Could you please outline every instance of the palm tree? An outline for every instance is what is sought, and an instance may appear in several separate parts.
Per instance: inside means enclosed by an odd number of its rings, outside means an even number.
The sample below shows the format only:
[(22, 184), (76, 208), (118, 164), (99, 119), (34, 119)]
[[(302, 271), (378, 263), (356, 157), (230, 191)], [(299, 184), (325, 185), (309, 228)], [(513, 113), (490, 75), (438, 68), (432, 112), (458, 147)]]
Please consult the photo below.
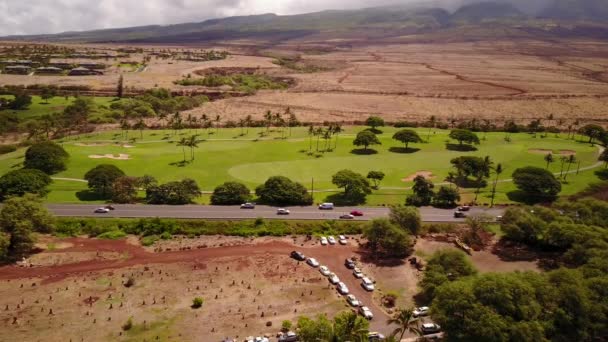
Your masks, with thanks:
[(484, 161), (483, 168), (477, 172), (477, 187), (474, 201), (476, 202), (477, 201), (484, 178), (489, 176), (489, 170), (490, 170), (493, 163), (488, 155), (484, 159)]
[(315, 131), (315, 135), (317, 136), (317, 143), (316, 150), (318, 153), (319, 149), (319, 142), (320, 138), (323, 133), (323, 129), (321, 127), (317, 127)]
[(563, 156), (560, 159), (561, 163), (560, 174), (560, 178), (563, 178), (564, 166), (565, 162), (569, 159), (567, 157)]
[(554, 159), (552, 153), (549, 153), (545, 155), (544, 159), (546, 162), (546, 169), (548, 169), (549, 165), (554, 162)]
[(428, 121), (429, 125), (429, 129), (427, 138), (427, 142), (429, 142), (432, 129), (435, 127), (436, 122), (436, 118), (433, 114)]
[(499, 175), (503, 172), (502, 164), (498, 163), (494, 169), (494, 172), (496, 176), (494, 182), (492, 191), (491, 202), (491, 208), (492, 206), (493, 208), (496, 191)]
[(334, 147), (334, 150), (338, 148), (337, 147), (338, 137), (341, 132), (343, 132), (342, 126), (338, 123), (335, 123), (333, 127), (333, 132), (336, 136)]
[(273, 116), (271, 111), (269, 109), (264, 115), (264, 117), (266, 125), (266, 131), (268, 132), (272, 123)]
[(251, 115), (247, 115), (245, 119), (246, 125), (246, 134), (248, 134), (249, 128), (252, 124), (252, 117)]
[(412, 309), (397, 309), (397, 315), (387, 321), (389, 325), (393, 324), (397, 324), (399, 326), (393, 331), (392, 336), (400, 335), (399, 340), (403, 339), (403, 336), (408, 332), (413, 333), (419, 336), (421, 335), (421, 331), (418, 327), (418, 322), (414, 317)]
[(310, 125), (308, 130), (309, 140), (309, 152), (311, 152), (312, 146), (312, 138), (314, 134), (315, 136), (315, 129), (313, 125)]
[(199, 119), (202, 125), (202, 128), (204, 129), (208, 128), (207, 127), (208, 118), (206, 114), (202, 114), (201, 118)]
[(333, 131), (332, 127), (330, 125), (323, 133), (323, 138), (325, 141), (324, 148), (324, 152), (327, 152), (329, 148), (327, 145), (328, 145), (328, 142), (330, 142), (332, 133)]
[(166, 122), (163, 121), (166, 121), (167, 117), (167, 113), (163, 111), (159, 113), (159, 121), (161, 121), (161, 126), (166, 126)]
[(220, 115), (216, 115), (215, 121), (216, 125), (216, 132), (219, 132), (219, 130), (221, 119)]
[(238, 124), (241, 129), (241, 136), (244, 136), (244, 128), (246, 123), (245, 119), (241, 119), (243, 118), (239, 119)]
[(143, 130), (147, 127), (143, 118), (140, 118), (133, 126), (134, 129), (138, 129), (140, 132), (140, 139), (143, 140)]
[(182, 147), (183, 155), (183, 161), (185, 164), (186, 158), (185, 151), (185, 147), (188, 146), (189, 141), (185, 138), (182, 138), (177, 144), (176, 146), (180, 147), (180, 146)]
[(198, 143), (197, 136), (195, 135), (191, 135), (187, 140), (187, 145), (191, 150), (191, 161), (195, 160), (194, 159), (194, 149), (197, 148), (198, 148)]
[(576, 162), (576, 157), (573, 155), (569, 155), (567, 159), (567, 163), (568, 165), (566, 173), (564, 175), (564, 181), (566, 181), (567, 176), (570, 170), (572, 164)]

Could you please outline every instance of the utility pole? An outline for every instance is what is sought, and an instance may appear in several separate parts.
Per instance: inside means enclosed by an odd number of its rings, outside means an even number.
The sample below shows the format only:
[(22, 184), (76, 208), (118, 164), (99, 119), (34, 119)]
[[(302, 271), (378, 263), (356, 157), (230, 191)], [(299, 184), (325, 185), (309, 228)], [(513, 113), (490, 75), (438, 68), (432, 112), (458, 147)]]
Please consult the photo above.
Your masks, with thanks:
[(314, 176), (311, 181), (311, 194), (313, 201), (313, 205), (314, 203)]

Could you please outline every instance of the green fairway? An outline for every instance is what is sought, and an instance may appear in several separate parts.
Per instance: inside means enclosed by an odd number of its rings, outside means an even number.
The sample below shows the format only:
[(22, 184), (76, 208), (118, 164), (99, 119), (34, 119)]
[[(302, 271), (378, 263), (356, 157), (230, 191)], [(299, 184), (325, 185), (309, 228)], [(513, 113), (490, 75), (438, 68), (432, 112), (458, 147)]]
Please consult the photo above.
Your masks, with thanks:
[[(41, 116), (48, 114), (58, 113), (62, 112), (64, 108), (74, 102), (75, 97), (67, 97), (60, 96), (54, 97), (46, 101), (40, 98), (40, 96), (32, 96), (32, 104), (27, 109), (21, 110), (6, 110), (5, 112), (15, 113), (20, 118), (18, 119), (23, 120)], [(92, 97), (93, 102), (98, 106), (104, 106), (109, 107), (112, 102), (116, 100), (114, 97)], [(9, 99), (14, 97), (10, 95), (0, 95), (0, 97)]]
[[(248, 133), (241, 136), (241, 129), (200, 130), (166, 131), (143, 131), (143, 139), (138, 131), (129, 131), (126, 140), (123, 132), (103, 132), (90, 134), (61, 142), (71, 156), (68, 170), (54, 177), (82, 179), (87, 171), (96, 165), (106, 163), (117, 165), (131, 176), (151, 175), (163, 182), (189, 177), (195, 179), (204, 191), (209, 191), (226, 180), (242, 181), (253, 189), (272, 175), (284, 175), (300, 182), (310, 189), (314, 180), (315, 200), (320, 203), (328, 195), (338, 190), (331, 182), (332, 175), (342, 169), (348, 168), (365, 175), (371, 170), (378, 170), (387, 174), (379, 190), (368, 198), (368, 204), (375, 205), (403, 203), (413, 182), (403, 180), (419, 171), (432, 171), (434, 183), (442, 183), (451, 170), (450, 159), (463, 155), (490, 156), (494, 163), (503, 163), (504, 172), (499, 179), (508, 180), (516, 168), (531, 165), (545, 168), (543, 153), (535, 150), (551, 150), (557, 153), (561, 150), (575, 151), (581, 168), (591, 167), (597, 163), (598, 148), (585, 143), (565, 139), (565, 133), (560, 138), (551, 133), (546, 139), (524, 133), (511, 135), (512, 142), (505, 142), (503, 133), (489, 133), (473, 153), (446, 150), (449, 131), (437, 130), (430, 133), (430, 143), (413, 144), (409, 147), (421, 149), (413, 153), (392, 152), (391, 148), (403, 146), (390, 138), (397, 129), (385, 127), (379, 137), (383, 145), (373, 147), (377, 154), (361, 155), (352, 153), (354, 135), (363, 127), (346, 127), (345, 132), (332, 139), (331, 146), (338, 144), (334, 152), (316, 152), (317, 138), (309, 139), (307, 128), (294, 128), (287, 139), (282, 139), (278, 131), (270, 131), (267, 136), (260, 138), (260, 133), (266, 132), (266, 128), (250, 128)], [(48, 198), (49, 202), (78, 202), (77, 192), (86, 189), (86, 184), (67, 180), (54, 181)], [(572, 194), (582, 189), (595, 179), (592, 169), (568, 175), (568, 183), (563, 184), (562, 194)], [(177, 147), (175, 141), (193, 134), (199, 134), (199, 139), (204, 139), (195, 150), (195, 161), (180, 165), (183, 158), (182, 147)], [(24, 149), (0, 157), (0, 174), (19, 166)], [(510, 203), (507, 193), (515, 189), (513, 184), (505, 181), (498, 184), (497, 203)], [(129, 160), (92, 159), (90, 155), (125, 154), (129, 156)], [(474, 189), (462, 189), (463, 200), (472, 200)], [(489, 187), (480, 196), (480, 203), (489, 203)], [(554, 172), (559, 172), (561, 164), (557, 155), (556, 162), (549, 167)], [(429, 129), (419, 129), (419, 133), (425, 140)], [(319, 139), (319, 148), (323, 149), (326, 141)], [(200, 202), (206, 203), (209, 197), (204, 195)], [(572, 164), (570, 170), (576, 170), (579, 164)], [(191, 152), (186, 148), (186, 160)], [(312, 156), (307, 153), (312, 145)]]

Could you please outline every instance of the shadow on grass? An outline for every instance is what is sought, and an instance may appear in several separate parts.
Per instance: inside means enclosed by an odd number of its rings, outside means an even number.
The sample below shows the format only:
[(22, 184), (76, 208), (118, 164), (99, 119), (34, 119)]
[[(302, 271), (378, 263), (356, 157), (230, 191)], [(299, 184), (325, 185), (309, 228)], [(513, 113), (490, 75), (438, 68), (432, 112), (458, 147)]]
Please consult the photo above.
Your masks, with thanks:
[(181, 160), (183, 161), (169, 163), (170, 166), (184, 167), (190, 164), (191, 162), (192, 161), (187, 161)]
[(378, 152), (377, 150), (371, 149), (367, 148), (369, 149), (352, 149), (350, 153), (358, 155), (370, 155), (377, 154)]
[(446, 143), (446, 149), (447, 149), (451, 151), (470, 152), (479, 150), (475, 147), (476, 146), (465, 144), (461, 144), (463, 145), (458, 144)]
[(337, 206), (351, 206), (365, 204), (366, 200), (364, 196), (362, 197), (357, 197), (355, 198), (351, 197), (347, 197), (342, 193), (335, 193), (330, 195), (329, 195), (325, 198), (325, 202), (332, 203), (333, 203)]
[(530, 194), (520, 190), (515, 190), (507, 193), (507, 197), (512, 201), (521, 203), (529, 205), (544, 203), (550, 203), (552, 202), (557, 198), (549, 196), (542, 196)]
[(595, 171), (595, 175), (601, 180), (608, 180), (608, 169), (606, 168), (604, 169)]
[(90, 190), (83, 190), (76, 193), (76, 197), (81, 201), (98, 201), (108, 199), (94, 191)]
[(420, 151), (420, 149), (419, 148), (415, 148), (407, 147), (409, 148), (401, 147), (390, 147), (389, 150), (390, 152), (404, 154), (409, 154), (414, 153)]

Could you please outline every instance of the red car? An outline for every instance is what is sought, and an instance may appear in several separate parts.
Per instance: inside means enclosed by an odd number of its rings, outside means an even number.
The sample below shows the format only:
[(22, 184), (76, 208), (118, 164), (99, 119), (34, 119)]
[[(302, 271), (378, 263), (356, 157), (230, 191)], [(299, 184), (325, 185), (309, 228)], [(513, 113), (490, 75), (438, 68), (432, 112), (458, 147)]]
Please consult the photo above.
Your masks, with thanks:
[(355, 211), (351, 211), (350, 214), (354, 216), (363, 216), (363, 212), (358, 210), (353, 210)]

